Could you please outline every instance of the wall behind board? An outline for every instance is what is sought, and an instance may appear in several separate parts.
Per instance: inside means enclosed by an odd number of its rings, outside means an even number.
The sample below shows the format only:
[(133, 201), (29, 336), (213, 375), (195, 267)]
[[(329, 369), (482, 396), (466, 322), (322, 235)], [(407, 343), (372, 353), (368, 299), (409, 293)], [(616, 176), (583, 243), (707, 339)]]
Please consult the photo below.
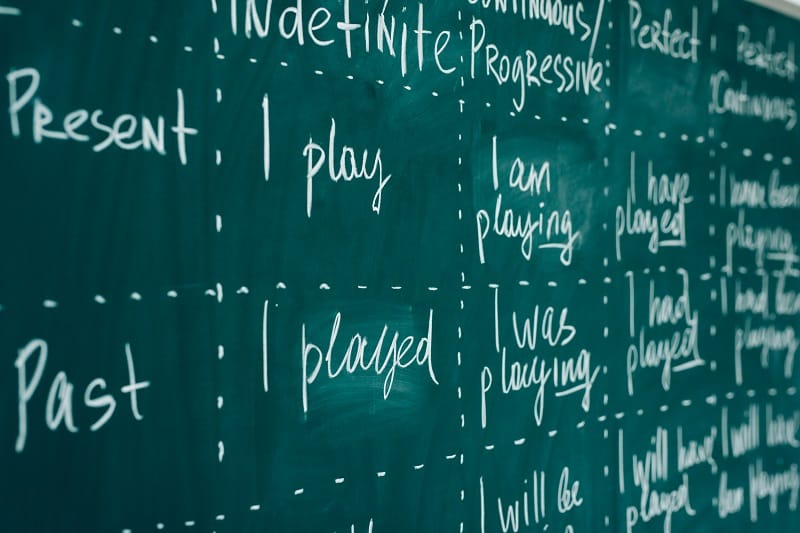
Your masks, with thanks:
[(800, 168), (797, 53), (799, 22), (744, 0), (474, 0), (447, 2), (388, 0), (189, 0), (128, 2), (1, 0), (0, 70), (3, 74), (0, 119), (0, 515), (1, 531), (432, 532), (791, 531), (800, 529), (800, 408), (797, 358), (800, 345)]

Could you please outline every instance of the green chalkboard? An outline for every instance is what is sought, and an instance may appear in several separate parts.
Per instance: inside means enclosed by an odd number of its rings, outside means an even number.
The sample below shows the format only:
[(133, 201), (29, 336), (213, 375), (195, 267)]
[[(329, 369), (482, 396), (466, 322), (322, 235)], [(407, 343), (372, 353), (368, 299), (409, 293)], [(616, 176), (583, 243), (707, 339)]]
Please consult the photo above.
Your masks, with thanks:
[(800, 528), (800, 409), (797, 353), (800, 346), (800, 199), (797, 48), (800, 21), (742, 0), (473, 0), (450, 2), (387, 0), (236, 0), (116, 2), (5, 0), (0, 5), (0, 203), (0, 530), (13, 532), (268, 531), (285, 532), (790, 531)]

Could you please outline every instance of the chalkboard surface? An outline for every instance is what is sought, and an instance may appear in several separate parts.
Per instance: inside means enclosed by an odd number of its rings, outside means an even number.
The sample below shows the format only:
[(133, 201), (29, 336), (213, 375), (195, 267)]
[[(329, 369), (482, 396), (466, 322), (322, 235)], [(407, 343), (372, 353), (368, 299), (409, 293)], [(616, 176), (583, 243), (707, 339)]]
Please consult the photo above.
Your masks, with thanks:
[(800, 409), (797, 359), (800, 346), (800, 198), (797, 47), (800, 22), (744, 1), (591, 0), (342, 1), (189, 0), (129, 2), (5, 0), (0, 8), (0, 67), (4, 105), (0, 133), (0, 530), (13, 532), (102, 531), (520, 532), (535, 531), (794, 531), (800, 529)]

